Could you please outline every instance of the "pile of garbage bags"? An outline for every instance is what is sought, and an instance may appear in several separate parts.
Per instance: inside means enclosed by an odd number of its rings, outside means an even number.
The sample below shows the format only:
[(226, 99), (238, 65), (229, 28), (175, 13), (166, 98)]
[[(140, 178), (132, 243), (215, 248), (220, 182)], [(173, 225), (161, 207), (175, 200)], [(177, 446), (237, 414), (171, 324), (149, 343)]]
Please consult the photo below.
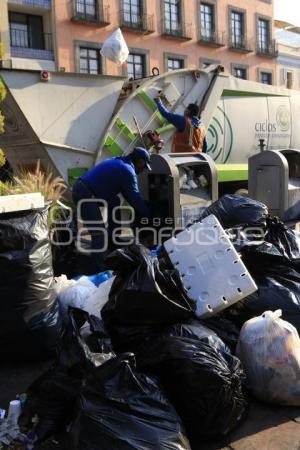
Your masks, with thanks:
[(29, 429), (33, 417), (39, 418), (32, 431), (36, 442), (41, 442), (50, 436), (68, 429), (73, 448), (88, 450), (119, 448), (126, 449), (191, 449), (202, 439), (224, 437), (240, 423), (246, 415), (247, 403), (243, 387), (245, 376), (240, 360), (231, 351), (237, 343), (238, 334), (232, 324), (227, 333), (225, 319), (220, 320), (220, 336), (224, 336), (225, 343), (218, 334), (218, 322), (212, 319), (204, 322), (195, 317), (195, 303), (188, 298), (175, 268), (167, 270), (151, 252), (141, 245), (132, 245), (114, 252), (107, 258), (107, 265), (115, 274), (106, 304), (102, 308), (97, 317), (83, 310), (69, 306), (67, 327), (55, 365), (28, 388), (26, 405), (20, 420), (20, 427)]
[[(258, 398), (269, 403), (288, 405), (300, 405), (300, 340), (298, 334), (300, 331), (300, 234), (296, 231), (290, 229), (277, 218), (268, 216), (267, 211), (261, 204), (255, 205), (253, 200), (244, 197), (230, 196), (225, 196), (210, 207), (211, 209), (229, 229), (228, 234), (232, 239), (233, 243), (240, 253), (248, 270), (258, 286), (258, 290), (222, 312), (220, 317), (225, 318), (236, 325), (240, 332), (237, 350), (237, 355), (241, 360), (246, 373), (248, 389)], [(249, 217), (243, 215), (247, 210), (249, 206)], [(235, 215), (230, 212), (236, 207)], [(251, 217), (251, 203), (253, 207), (253, 214)]]
[(49, 354), (55, 349), (61, 338), (63, 326), (54, 286), (51, 249), (48, 233), (48, 207), (39, 210), (14, 213), (1, 214), (0, 227), (0, 360), (15, 360), (35, 358)]
[[(185, 324), (177, 324), (163, 327), (156, 337), (142, 343), (137, 353), (127, 352), (117, 353), (107, 333), (105, 325), (100, 319), (81, 310), (70, 307), (68, 325), (55, 364), (29, 387), (25, 407), (19, 421), (20, 428), (31, 429), (32, 419), (36, 417), (36, 423), (30, 433), (36, 443), (41, 442), (51, 436), (69, 429), (71, 447), (84, 450), (132, 449), (188, 449), (201, 438), (223, 436), (237, 426), (244, 416), (247, 404), (242, 387), (244, 373), (239, 359), (233, 355), (217, 334), (197, 320), (191, 320)], [(88, 324), (89, 332), (85, 332)]]
[[(171, 263), (163, 249), (154, 254), (143, 246), (135, 244), (116, 250), (107, 257), (106, 264), (109, 271), (96, 277), (83, 277), (70, 281), (64, 276), (54, 279), (51, 270), (44, 212), (40, 211), (19, 222), (13, 217), (0, 226), (0, 269), (16, 271), (20, 286), (7, 287), (1, 279), (0, 293), (15, 300), (3, 303), (4, 313), (13, 323), (3, 324), (4, 331), (20, 322), (31, 334), (47, 345), (50, 340), (40, 338), (41, 326), (31, 326), (42, 322), (44, 337), (55, 329), (57, 355), (53, 366), (28, 387), (26, 404), (19, 421), (20, 428), (28, 431), (31, 443), (39, 443), (56, 434), (69, 430), (70, 448), (83, 450), (138, 449), (172, 449), (181, 450), (197, 448), (203, 440), (225, 437), (246, 418), (248, 403), (246, 393), (250, 392), (263, 401), (288, 405), (300, 405), (300, 342), (298, 334), (300, 327), (300, 237), (275, 218), (269, 218), (266, 206), (246, 197), (231, 195), (222, 198), (210, 207), (208, 213), (213, 213), (219, 219), (258, 287), (257, 291), (214, 316), (201, 320), (195, 316), (196, 305), (183, 285), (180, 274)], [(57, 307), (61, 312), (57, 317), (48, 322), (48, 318)], [(0, 342), (4, 344), (8, 336), (1, 329)]]
[(274, 311), (281, 309), (283, 319), (290, 323), (300, 332), (300, 268), (299, 264), (300, 258), (300, 234), (288, 228), (277, 218), (267, 217), (265, 224), (257, 226), (256, 232), (260, 236), (258, 240), (253, 239), (253, 227), (248, 234), (246, 225), (239, 226), (239, 235), (242, 236), (244, 231), (246, 237), (244, 241), (240, 238), (238, 245), (243, 261), (258, 287), (257, 291), (224, 311), (224, 316), (231, 321), (240, 329), (247, 320), (260, 315), (269, 310)]

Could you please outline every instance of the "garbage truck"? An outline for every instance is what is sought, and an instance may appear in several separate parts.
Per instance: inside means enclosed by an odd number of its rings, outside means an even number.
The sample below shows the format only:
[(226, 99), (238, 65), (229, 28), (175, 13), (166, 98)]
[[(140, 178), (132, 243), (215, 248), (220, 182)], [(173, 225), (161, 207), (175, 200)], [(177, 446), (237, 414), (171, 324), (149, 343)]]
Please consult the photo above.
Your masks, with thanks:
[(33, 167), (39, 158), (43, 167), (49, 167), (71, 184), (86, 170), (103, 159), (129, 152), (137, 145), (147, 146), (149, 133), (155, 134), (163, 144), (158, 151), (162, 156), (170, 153), (174, 129), (160, 114), (153, 99), (159, 94), (168, 110), (181, 113), (190, 102), (198, 103), (201, 111), (201, 118), (207, 128), (207, 155), (216, 166), (218, 186), (234, 184), (234, 189), (247, 186), (249, 157), (265, 150), (300, 148), (300, 128), (297, 121), (300, 110), (300, 92), (238, 79), (226, 72), (223, 67), (212, 65), (205, 69), (181, 69), (138, 80), (129, 81), (123, 77), (100, 76), (55, 72), (46, 74), (32, 71), (0, 70), (0, 77), (8, 92), (0, 108), (6, 118), (5, 133), (0, 136), (0, 144), (13, 168), (21, 166)]

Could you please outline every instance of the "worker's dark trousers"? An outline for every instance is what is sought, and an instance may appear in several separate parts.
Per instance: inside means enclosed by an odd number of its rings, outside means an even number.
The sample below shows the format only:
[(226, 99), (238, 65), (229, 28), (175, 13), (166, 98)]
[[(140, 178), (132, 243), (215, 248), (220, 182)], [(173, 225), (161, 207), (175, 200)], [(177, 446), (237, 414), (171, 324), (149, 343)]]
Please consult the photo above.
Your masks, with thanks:
[[(91, 236), (91, 243), (92, 257), (96, 273), (105, 270), (104, 259), (108, 251), (113, 247), (112, 238), (113, 232), (115, 228), (121, 226), (113, 221), (113, 210), (116, 206), (120, 206), (120, 200), (117, 196), (113, 201), (108, 204), (107, 219), (107, 224), (103, 223), (103, 218), (99, 206), (103, 206), (100, 204), (101, 198), (97, 203), (97, 199), (93, 199), (93, 195), (86, 186), (76, 183), (73, 187), (72, 195), (74, 203), (77, 206), (80, 200), (92, 199), (95, 201), (89, 202), (84, 202), (81, 204), (80, 211), (77, 209), (78, 217), (82, 222), (85, 229), (87, 229)], [(118, 221), (120, 221), (120, 211), (115, 215)]]

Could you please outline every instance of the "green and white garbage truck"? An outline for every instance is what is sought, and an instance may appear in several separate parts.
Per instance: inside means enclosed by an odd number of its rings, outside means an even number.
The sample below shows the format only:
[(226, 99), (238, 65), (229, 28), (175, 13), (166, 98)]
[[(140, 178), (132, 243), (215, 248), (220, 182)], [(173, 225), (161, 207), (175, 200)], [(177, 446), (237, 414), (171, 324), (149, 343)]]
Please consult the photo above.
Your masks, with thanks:
[(13, 168), (21, 165), (31, 167), (40, 159), (44, 167), (50, 166), (66, 180), (72, 183), (82, 172), (103, 159), (129, 152), (133, 147), (144, 143), (143, 134), (149, 130), (156, 131), (164, 142), (161, 154), (169, 154), (174, 130), (159, 113), (153, 100), (158, 94), (162, 95), (166, 106), (172, 111), (182, 113), (190, 101), (200, 104), (202, 120), (207, 128), (208, 154), (216, 164), (219, 183), (235, 183), (236, 187), (247, 186), (249, 157), (259, 152), (263, 140), (264, 149), (300, 148), (300, 92), (239, 79), (232, 76), (220, 66), (210, 66), (202, 70), (182, 69), (131, 82), (121, 77), (101, 76), (61, 73), (50, 73), (46, 82), (39, 72), (0, 69), (0, 76), (7, 89), (7, 95), (0, 107), (6, 118), (5, 133), (0, 136), (0, 144)]

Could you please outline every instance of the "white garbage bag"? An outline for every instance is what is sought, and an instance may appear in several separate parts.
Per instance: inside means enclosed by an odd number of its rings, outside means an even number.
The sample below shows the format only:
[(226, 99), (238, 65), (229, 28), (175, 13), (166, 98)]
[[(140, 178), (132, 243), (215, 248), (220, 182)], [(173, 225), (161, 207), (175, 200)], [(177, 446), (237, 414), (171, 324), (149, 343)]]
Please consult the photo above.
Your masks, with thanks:
[(108, 300), (110, 289), (115, 277), (113, 277), (102, 283), (97, 287), (85, 276), (83, 276), (77, 280), (68, 280), (66, 276), (63, 275), (55, 279), (55, 283), (58, 300), (60, 304), (62, 313), (64, 320), (68, 321), (68, 310), (69, 306), (76, 307), (88, 312), (90, 315), (94, 315), (101, 318), (101, 309)]
[(119, 65), (122, 65), (127, 59), (129, 54), (129, 50), (120, 28), (118, 28), (104, 43), (100, 51), (101, 55), (114, 62)]
[(61, 307), (63, 318), (67, 320), (68, 314), (68, 310), (69, 306), (70, 306), (86, 310), (87, 305), (90, 297), (98, 288), (85, 276), (83, 276), (77, 280), (68, 280), (67, 277), (64, 281), (60, 279), (65, 275), (56, 279), (57, 285), (57, 297)]
[(72, 279), (68, 279), (66, 275), (62, 275), (58, 277), (55, 277), (55, 278), (54, 288), (58, 297), (59, 293), (72, 286), (76, 285), (77, 281)]
[(294, 326), (287, 322), (281, 319), (281, 309), (274, 312), (268, 311), (263, 314), (248, 321), (243, 326), (239, 338), (237, 349), (237, 355), (241, 360), (246, 373), (250, 388), (256, 397), (269, 403), (288, 405), (300, 405), (300, 341), (298, 333)]
[(84, 309), (91, 315), (94, 315), (101, 318), (101, 311), (104, 305), (107, 303), (109, 295), (110, 290), (113, 282), (115, 278), (115, 276), (112, 277), (99, 285), (99, 286), (89, 297)]

